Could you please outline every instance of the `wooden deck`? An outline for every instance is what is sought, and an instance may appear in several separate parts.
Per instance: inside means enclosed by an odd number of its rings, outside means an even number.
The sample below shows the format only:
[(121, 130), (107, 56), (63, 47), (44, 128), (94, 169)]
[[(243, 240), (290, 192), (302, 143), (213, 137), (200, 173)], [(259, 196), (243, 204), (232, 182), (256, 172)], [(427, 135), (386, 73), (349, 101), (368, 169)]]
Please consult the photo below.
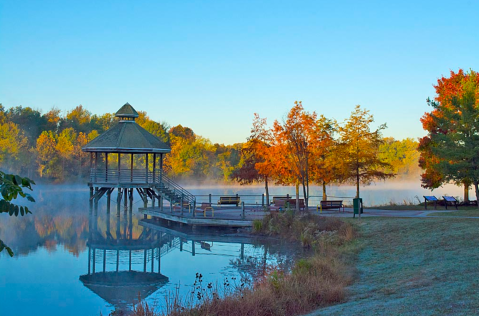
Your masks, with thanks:
[(248, 208), (244, 213), (244, 218), (241, 207), (214, 207), (214, 216), (212, 216), (212, 212), (208, 210), (205, 217), (202, 212), (197, 211), (195, 215), (193, 212), (188, 212), (188, 209), (184, 209), (182, 214), (181, 209), (176, 209), (171, 212), (169, 208), (165, 208), (162, 213), (160, 208), (156, 207), (140, 208), (139, 211), (146, 215), (178, 223), (189, 225), (225, 227), (252, 227), (254, 220), (261, 219), (270, 212), (266, 212), (259, 208)]

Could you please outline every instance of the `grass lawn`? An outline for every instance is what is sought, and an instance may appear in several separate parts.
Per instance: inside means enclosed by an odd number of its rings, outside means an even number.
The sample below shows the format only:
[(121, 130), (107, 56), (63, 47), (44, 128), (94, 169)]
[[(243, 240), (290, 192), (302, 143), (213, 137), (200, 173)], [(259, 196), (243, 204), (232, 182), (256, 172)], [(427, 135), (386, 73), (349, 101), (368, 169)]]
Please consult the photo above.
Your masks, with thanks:
[(449, 208), (450, 212), (433, 213), (428, 215), (429, 216), (454, 216), (475, 217), (479, 217), (479, 210), (477, 206), (469, 206), (467, 207), (461, 207), (457, 210)]
[(363, 218), (360, 227), (363, 248), (359, 255), (357, 265), (358, 269), (357, 278), (349, 290), (347, 302), (324, 308), (310, 315), (479, 315), (479, 309), (479, 246), (479, 220), (450, 218)]
[[(374, 206), (364, 207), (364, 209), (371, 209), (390, 210), (424, 210), (424, 205), (415, 205), (395, 204), (388, 204), (386, 205), (378, 206)], [(433, 210), (433, 206), (429, 206), (428, 210)]]

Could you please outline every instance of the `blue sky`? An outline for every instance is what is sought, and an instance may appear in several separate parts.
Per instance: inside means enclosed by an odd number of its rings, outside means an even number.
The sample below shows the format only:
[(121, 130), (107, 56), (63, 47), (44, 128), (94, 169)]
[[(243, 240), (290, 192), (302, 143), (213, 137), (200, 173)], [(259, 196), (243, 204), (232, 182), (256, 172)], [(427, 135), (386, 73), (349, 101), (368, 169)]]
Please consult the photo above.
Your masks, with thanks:
[(216, 142), (229, 144), (244, 141), (249, 133), (254, 112), (272, 122), (275, 118), (281, 120), (296, 100), (302, 100), (306, 109), (342, 121), (347, 117), (357, 104), (369, 109), (378, 123), (387, 123), (388, 127), (384, 134), (397, 138), (424, 136), (419, 119), (428, 108), (425, 101), (428, 96), (434, 96), (433, 85), (439, 77), (459, 68), (479, 70), (479, 1), (473, 1), (245, 1), (46, 1), (7, 1), (0, 1), (0, 102), (6, 107), (21, 105), (48, 111), (54, 106), (66, 111), (81, 104), (94, 114), (114, 112), (128, 101), (138, 110), (146, 110), (152, 119), (191, 127), (196, 133)]

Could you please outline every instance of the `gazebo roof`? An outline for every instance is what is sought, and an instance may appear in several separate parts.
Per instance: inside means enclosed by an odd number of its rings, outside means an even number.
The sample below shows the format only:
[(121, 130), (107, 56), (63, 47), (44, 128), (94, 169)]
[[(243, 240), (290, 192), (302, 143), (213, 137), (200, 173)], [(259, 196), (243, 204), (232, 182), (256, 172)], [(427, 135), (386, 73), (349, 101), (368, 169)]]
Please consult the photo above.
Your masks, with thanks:
[(136, 123), (134, 120), (139, 115), (136, 111), (130, 104), (126, 103), (116, 114), (117, 117), (128, 118), (134, 118), (131, 120), (122, 120), (116, 125), (94, 139), (81, 149), (86, 152), (103, 152), (126, 153), (167, 153), (171, 152), (171, 148), (157, 137), (153, 135)]
[(139, 114), (128, 102), (124, 105), (116, 112), (115, 116), (118, 117), (131, 117), (135, 118), (139, 117)]
[(168, 282), (168, 277), (159, 273), (155, 273), (131, 271), (121, 271), (119, 272), (103, 272), (93, 274), (80, 276), (80, 280), (85, 286), (109, 303), (120, 308), (138, 302), (138, 295), (143, 300), (156, 291)]

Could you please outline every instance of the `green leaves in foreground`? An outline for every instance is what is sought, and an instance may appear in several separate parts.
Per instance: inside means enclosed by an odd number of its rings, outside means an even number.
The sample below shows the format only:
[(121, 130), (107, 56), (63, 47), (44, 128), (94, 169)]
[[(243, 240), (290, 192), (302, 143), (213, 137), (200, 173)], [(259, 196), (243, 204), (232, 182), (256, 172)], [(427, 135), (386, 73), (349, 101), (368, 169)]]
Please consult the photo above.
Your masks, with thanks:
[[(22, 190), (27, 189), (32, 190), (32, 185), (36, 184), (32, 180), (28, 178), (24, 178), (17, 175), (7, 174), (1, 171), (0, 172), (0, 192), (2, 199), (0, 199), (0, 213), (7, 213), (11, 216), (15, 215), (16, 216), (20, 215), (23, 216), (32, 212), (25, 206), (21, 206), (11, 203), (11, 201), (17, 199), (19, 196), (26, 199), (31, 202), (35, 202), (34, 198), (29, 194)], [(14, 252), (0, 239), (0, 253), (5, 249), (12, 258)]]

